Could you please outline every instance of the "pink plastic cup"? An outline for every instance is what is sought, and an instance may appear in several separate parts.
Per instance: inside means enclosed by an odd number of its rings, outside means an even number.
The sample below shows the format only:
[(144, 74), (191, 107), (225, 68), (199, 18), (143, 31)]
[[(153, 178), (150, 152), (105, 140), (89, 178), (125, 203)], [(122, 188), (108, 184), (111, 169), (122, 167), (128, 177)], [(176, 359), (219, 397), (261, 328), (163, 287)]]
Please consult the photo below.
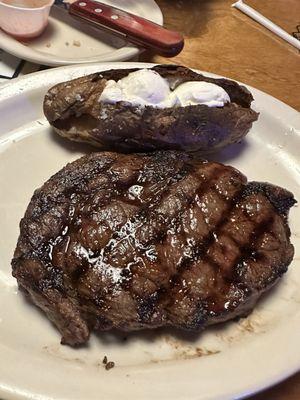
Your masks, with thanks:
[(30, 39), (39, 36), (44, 30), (46, 28), (51, 7), (55, 0), (0, 0), (0, 28), (9, 34), (20, 39)]

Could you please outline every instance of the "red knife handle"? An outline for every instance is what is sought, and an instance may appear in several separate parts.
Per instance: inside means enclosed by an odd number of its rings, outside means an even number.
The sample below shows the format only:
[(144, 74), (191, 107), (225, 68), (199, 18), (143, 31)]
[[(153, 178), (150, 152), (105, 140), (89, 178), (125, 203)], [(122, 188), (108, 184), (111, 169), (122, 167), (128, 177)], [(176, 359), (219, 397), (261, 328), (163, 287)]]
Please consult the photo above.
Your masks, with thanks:
[(108, 5), (94, 1), (88, 0), (78, 0), (70, 4), (69, 9), (70, 14), (91, 23), (96, 26), (98, 25), (124, 37), (130, 42), (146, 48), (154, 50), (159, 54), (170, 57), (177, 55), (182, 49), (184, 45), (183, 37), (177, 32), (171, 31), (164, 28), (157, 24), (138, 16)]

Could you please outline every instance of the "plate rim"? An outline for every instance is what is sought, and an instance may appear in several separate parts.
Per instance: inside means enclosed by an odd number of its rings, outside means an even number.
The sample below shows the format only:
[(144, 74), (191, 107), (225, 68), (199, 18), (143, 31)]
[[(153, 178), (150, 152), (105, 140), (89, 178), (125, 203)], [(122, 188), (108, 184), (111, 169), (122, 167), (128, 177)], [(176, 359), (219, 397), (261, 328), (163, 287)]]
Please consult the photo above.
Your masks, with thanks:
[[(100, 71), (111, 69), (141, 68), (151, 68), (157, 65), (170, 65), (166, 63), (138, 62), (140, 61), (126, 61), (118, 60), (120, 61), (88, 62), (65, 65), (61, 65), (55, 68), (51, 68), (39, 71), (35, 71), (26, 75), (19, 76), (7, 82), (5, 81), (0, 83), (0, 91), (1, 95), (5, 94), (9, 96), (16, 85), (18, 85), (23, 82), (35, 81), (35, 77), (46, 75), (50, 76), (64, 70), (73, 70), (97, 67), (98, 65)], [(262, 90), (256, 87), (233, 78), (226, 77), (213, 72), (198, 69), (191, 66), (184, 65), (186, 68), (190, 68), (194, 71), (214, 78), (229, 79), (238, 83), (239, 84), (244, 86), (251, 91), (251, 93), (255, 92), (257, 94), (267, 97), (269, 101), (280, 106), (293, 113), (296, 118), (300, 120), (300, 111), (285, 103), (281, 100)], [(184, 64), (177, 63), (172, 63), (171, 65), (181, 66)], [(254, 98), (252, 105), (255, 104), (255, 95)], [(90, 74), (95, 72), (90, 71)], [(40, 88), (40, 85), (35, 86)], [(0, 101), (1, 103), (2, 98), (1, 96)]]
[[(72, 65), (38, 72), (20, 77), (11, 82), (0, 87), (0, 95), (4, 94), (4, 101), (5, 99), (5, 93), (7, 98), (11, 98), (21, 94), (26, 93), (26, 89), (30, 91), (36, 88), (42, 88), (41, 80), (37, 78), (41, 75), (53, 75), (54, 78), (56, 74), (61, 75), (61, 71), (68, 69), (69, 70), (79, 70), (83, 68), (91, 69), (95, 67), (100, 68), (98, 70), (124, 68), (137, 67), (148, 68), (157, 64), (149, 63), (141, 63), (133, 62), (121, 63), (115, 62), (117, 63), (89, 63), (78, 65)], [(300, 370), (300, 359), (299, 359), (296, 366), (292, 366), (289, 370), (285, 368), (285, 373), (280, 372), (273, 374), (273, 378), (268, 379), (268, 381), (258, 386), (251, 384), (248, 389), (252, 391), (238, 397), (242, 399), (266, 389), (269, 387), (281, 382), (287, 378)], [(245, 84), (245, 86), (256, 92), (268, 97), (268, 99), (293, 114), (296, 113), (299, 118), (299, 112), (288, 105), (268, 94), (260, 90)], [(4, 391), (0, 380), (0, 395), (6, 396), (7, 399), (11, 399), (11, 392), (5, 390)], [(203, 71), (204, 74), (221, 78), (222, 76)], [(19, 396), (14, 393), (14, 399), (18, 398), (23, 399), (30, 399), (26, 396)], [(38, 84), (34, 87), (30, 86), (30, 82), (34, 82), (35, 80)], [(232, 397), (225, 397), (222, 400), (228, 399)], [(20, 91), (20, 87), (23, 87), (24, 91)], [(233, 396), (238, 394), (236, 393), (232, 393)], [(1, 95), (0, 102), (0, 106), (2, 97)], [(196, 70), (197, 71), (202, 73), (202, 71)], [(29, 83), (27, 86), (25, 82)]]

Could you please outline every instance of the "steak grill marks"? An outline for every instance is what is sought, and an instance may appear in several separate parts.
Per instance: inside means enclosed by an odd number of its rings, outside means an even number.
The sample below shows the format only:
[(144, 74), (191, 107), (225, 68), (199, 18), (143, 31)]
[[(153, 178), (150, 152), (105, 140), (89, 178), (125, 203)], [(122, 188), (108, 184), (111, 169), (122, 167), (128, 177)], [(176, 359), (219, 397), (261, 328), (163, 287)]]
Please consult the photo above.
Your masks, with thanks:
[[(266, 184), (247, 184), (245, 177), (235, 170), (220, 164), (196, 161), (181, 152), (159, 152), (147, 155), (123, 155), (111, 153), (95, 153), (74, 162), (54, 176), (34, 195), (21, 226), (21, 234), (13, 263), (13, 274), (32, 296), (34, 301), (46, 311), (62, 332), (65, 342), (75, 344), (87, 340), (86, 325), (104, 329), (115, 327), (127, 330), (168, 325), (173, 325), (187, 329), (199, 329), (210, 323), (226, 320), (250, 310), (261, 293), (272, 285), (286, 269), (293, 256), (293, 249), (289, 242), (289, 230), (286, 222), (288, 209), (294, 202), (292, 195), (283, 189)], [(265, 250), (261, 240), (271, 240), (276, 249), (276, 261), (272, 259), (268, 245)], [(57, 219), (57, 209), (64, 220), (59, 232), (52, 229), (51, 221)], [(59, 291), (64, 297), (64, 307), (54, 302), (60, 301), (54, 291)], [(66, 318), (74, 317), (73, 321), (63, 321), (65, 306), (68, 310)], [(44, 271), (38, 281), (35, 270), (38, 264), (38, 271)], [(41, 228), (37, 240), (34, 236), (39, 223)]]
[[(101, 257), (101, 262), (92, 262), (97, 269), (102, 263), (109, 264), (107, 258), (112, 250), (119, 247), (122, 241), (127, 240), (129, 236), (133, 239), (135, 250), (133, 258), (126, 260), (126, 264), (120, 274), (120, 285), (122, 289), (130, 292), (132, 289), (132, 281), (133, 275), (130, 269), (130, 265), (134, 265), (136, 260), (143, 259), (150, 246), (155, 246), (158, 242), (162, 242), (167, 235), (169, 228), (169, 224), (164, 224), (161, 229), (155, 232), (156, 237), (149, 237), (148, 243), (140, 243), (136, 235), (136, 231), (143, 225), (155, 225), (155, 221), (159, 221), (161, 216), (155, 213), (157, 209), (170, 192), (172, 188), (185, 178), (189, 173), (198, 175), (193, 168), (183, 165), (179, 171), (175, 170), (173, 175), (169, 180), (172, 184), (166, 185), (157, 198), (144, 205), (137, 215), (120, 227), (112, 236), (108, 243), (101, 251), (101, 255), (93, 252), (90, 259), (82, 259), (83, 263), (82, 267), (75, 271), (73, 278), (74, 285), (86, 273), (91, 264), (91, 259), (99, 261)], [(220, 219), (213, 230), (208, 229), (209, 233), (200, 241), (192, 245), (188, 244), (185, 249), (187, 253), (191, 255), (190, 257), (183, 256), (175, 274), (169, 278), (169, 284), (161, 286), (146, 299), (135, 298), (140, 304), (140, 318), (141, 322), (146, 323), (154, 311), (157, 304), (166, 293), (175, 285), (180, 285), (183, 270), (188, 268), (192, 262), (196, 262), (199, 258), (208, 262), (220, 270), (221, 267), (207, 254), (210, 247), (219, 233), (219, 230), (228, 220), (232, 211), (237, 205), (243, 194), (243, 189), (239, 190), (237, 194), (230, 199), (222, 195), (215, 187), (219, 179), (224, 173), (224, 168), (217, 166), (207, 178), (199, 179), (199, 187), (196, 191), (199, 204), (205, 194), (211, 190), (214, 196), (218, 197), (226, 202), (224, 211)], [(114, 187), (115, 191), (114, 195), (121, 199), (126, 204), (124, 200), (125, 195), (128, 189), (137, 179), (137, 173), (131, 176), (127, 183), (120, 186), (120, 184), (111, 172), (111, 183)], [(191, 207), (195, 203), (195, 198), (182, 195), (182, 201), (181, 206), (176, 215), (172, 220), (172, 224), (174, 228), (180, 224), (181, 216), (186, 211), (186, 207)], [(96, 304), (105, 307), (109, 307), (108, 303), (115, 288), (112, 287), (107, 290), (104, 297), (94, 299)], [(255, 238), (267, 221), (263, 221), (257, 228), (253, 227), (253, 238)], [(112, 198), (108, 196), (102, 206), (108, 205)], [(69, 225), (70, 232), (74, 229)], [(146, 307), (147, 313), (143, 312)], [(188, 288), (185, 293), (188, 295)], [(231, 270), (234, 271), (233, 265)], [(150, 208), (151, 212), (147, 212)]]
[[(211, 232), (200, 241), (192, 245), (188, 243), (182, 253), (189, 253), (189, 257), (183, 255), (177, 269), (176, 273), (170, 276), (169, 281), (167, 286), (160, 286), (157, 291), (150, 296), (148, 305), (144, 304), (147, 302), (144, 298), (142, 304), (142, 309), (147, 308), (146, 320), (143, 312), (140, 313), (141, 321), (145, 323), (148, 322), (151, 315), (155, 310), (156, 305), (161, 301), (162, 297), (165, 299), (168, 295), (168, 291), (177, 284), (181, 284), (181, 277), (183, 270), (188, 268), (192, 262), (197, 260), (201, 255), (203, 256), (207, 251), (214, 238), (212, 230)], [(216, 190), (214, 186), (220, 177), (225, 171), (221, 168), (216, 167), (207, 179), (199, 178), (200, 184), (198, 189), (196, 191), (196, 197), (200, 203), (202, 198), (209, 190), (213, 190), (214, 194), (218, 194), (222, 197)], [(191, 207), (195, 204), (195, 196), (188, 200), (186, 204), (182, 204), (182, 207), (175, 218), (172, 222), (174, 228), (180, 226), (182, 214), (186, 212), (186, 206)], [(166, 236), (169, 229), (169, 225), (166, 225), (162, 235), (161, 233), (162, 239)], [(205, 256), (211, 263), (215, 264), (207, 255)], [(230, 204), (230, 208), (235, 206), (233, 200)], [(220, 224), (225, 221), (226, 216), (220, 220)], [(194, 172), (198, 176), (195, 170)], [(187, 295), (188, 291), (186, 291)]]
[[(164, 298), (169, 295), (169, 290), (176, 285), (182, 286), (182, 275), (183, 271), (189, 268), (192, 263), (200, 260), (204, 260), (212, 265), (217, 269), (221, 270), (222, 266), (214, 261), (212, 257), (207, 253), (209, 249), (219, 235), (220, 230), (230, 218), (234, 208), (238, 207), (239, 203), (244, 193), (244, 187), (234, 196), (230, 200), (217, 191), (214, 185), (223, 172), (222, 170), (217, 170), (210, 176), (208, 184), (205, 186), (206, 182), (202, 182), (203, 184), (198, 191), (199, 201), (201, 201), (201, 197), (211, 189), (215, 195), (227, 201), (225, 210), (222, 216), (214, 228), (201, 240), (192, 245), (188, 245), (188, 249), (189, 257), (183, 257), (177, 268), (177, 272), (170, 277), (168, 287), (161, 286), (158, 290), (149, 297), (149, 305), (145, 304), (145, 299), (142, 303), (142, 309), (147, 308), (147, 319), (143, 318), (143, 312), (141, 312), (141, 321), (146, 323), (151, 316), (150, 309), (152, 313), (163, 295)], [(260, 223), (256, 225), (249, 220), (253, 226), (253, 231), (251, 235), (250, 243), (240, 247), (241, 256), (235, 260), (230, 269), (232, 271), (231, 276), (227, 277), (229, 282), (234, 279), (234, 275), (238, 265), (241, 265), (250, 258), (257, 257), (256, 250), (256, 245), (264, 233), (269, 230), (273, 222), (273, 217), (268, 217)], [(189, 296), (189, 290), (187, 286), (184, 290), (186, 295)], [(181, 215), (185, 210), (183, 208), (176, 222), (180, 220)], [(235, 240), (231, 235), (227, 233), (228, 237), (235, 242)], [(249, 217), (245, 210), (242, 211), (248, 219)], [(199, 304), (198, 307), (203, 309), (204, 304)], [(231, 304), (232, 307), (238, 304)], [(240, 277), (236, 276), (237, 281)]]
[[(182, 165), (178, 171), (175, 170), (174, 175), (169, 178), (161, 192), (157, 194), (157, 198), (152, 201), (151, 205), (147, 203), (138, 209), (138, 213), (119, 227), (117, 231), (112, 233), (111, 238), (105, 247), (100, 251), (91, 253), (91, 259), (95, 260), (94, 264), (96, 269), (98, 264), (106, 263), (106, 258), (109, 257), (109, 253), (123, 241), (131, 237), (134, 241), (135, 249), (138, 254), (133, 257), (136, 258), (143, 257), (141, 256), (150, 250), (147, 247), (148, 243), (140, 244), (135, 236), (135, 231), (143, 225), (149, 223), (149, 217), (148, 206), (153, 213), (153, 210), (170, 191), (171, 187), (181, 180), (190, 172), (186, 165)], [(126, 193), (131, 185), (135, 182), (139, 182), (136, 173), (129, 182), (120, 189), (120, 187), (115, 187), (116, 193), (115, 192), (112, 197), (107, 198), (107, 201), (103, 205), (109, 204), (114, 198), (118, 198), (122, 199), (122, 203), (126, 206), (126, 204), (131, 205), (135, 201), (128, 201), (125, 197)], [(134, 262), (132, 258), (126, 261), (127, 265), (123, 267), (120, 276), (120, 282), (117, 282), (123, 289), (129, 291), (131, 287), (132, 274), (128, 266)], [(80, 270), (80, 271), (76, 277), (78, 279), (83, 278), (87, 268)], [(109, 301), (109, 295), (111, 295), (116, 288), (107, 288), (106, 296)], [(157, 233), (157, 240), (162, 239), (166, 232), (161, 231)], [(105, 299), (101, 297), (101, 305), (105, 306)], [(99, 299), (95, 299), (97, 305), (99, 305)], [(139, 172), (139, 175), (143, 177), (143, 172)], [(89, 260), (87, 264), (91, 264)], [(101, 259), (100, 263), (98, 262), (100, 258)]]

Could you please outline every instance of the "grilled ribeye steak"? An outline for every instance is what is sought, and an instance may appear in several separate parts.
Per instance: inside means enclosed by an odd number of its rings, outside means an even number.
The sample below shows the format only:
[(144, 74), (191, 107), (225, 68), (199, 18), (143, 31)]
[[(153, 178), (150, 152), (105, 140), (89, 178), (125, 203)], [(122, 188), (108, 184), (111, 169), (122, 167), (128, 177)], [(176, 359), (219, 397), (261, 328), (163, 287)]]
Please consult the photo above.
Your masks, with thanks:
[(230, 144), (241, 141), (258, 117), (258, 113), (251, 109), (252, 95), (246, 88), (231, 80), (211, 78), (197, 73), (185, 67), (170, 65), (162, 65), (151, 68), (169, 82), (171, 90), (188, 81), (202, 81), (215, 84), (223, 88), (230, 97), (231, 102), (222, 107), (209, 107), (203, 104), (183, 107), (173, 107), (158, 109), (150, 106), (143, 109), (121, 102), (114, 104), (105, 104), (99, 101), (100, 96), (107, 82), (112, 79), (118, 81), (137, 69), (125, 69), (104, 71), (58, 84), (49, 90), (45, 97), (44, 104), (44, 112), (49, 122), (58, 134), (71, 140), (87, 142), (103, 149), (114, 149), (127, 152), (136, 151), (150, 151), (162, 149), (174, 149), (202, 153), (210, 153), (218, 150)]
[(35, 192), (20, 225), (20, 235), (12, 263), (13, 273), (19, 284), (29, 295), (34, 303), (44, 310), (61, 332), (63, 343), (74, 345), (87, 341), (91, 330), (105, 330), (116, 328), (126, 331), (164, 326), (172, 326), (189, 330), (198, 330), (208, 325), (227, 320), (250, 311), (261, 294), (272, 286), (286, 270), (293, 257), (293, 251), (287, 219), (288, 210), (296, 202), (290, 192), (267, 183), (247, 182), (246, 177), (234, 168), (217, 163), (194, 160), (184, 153), (167, 151), (145, 154), (94, 153), (83, 157), (63, 168)]

